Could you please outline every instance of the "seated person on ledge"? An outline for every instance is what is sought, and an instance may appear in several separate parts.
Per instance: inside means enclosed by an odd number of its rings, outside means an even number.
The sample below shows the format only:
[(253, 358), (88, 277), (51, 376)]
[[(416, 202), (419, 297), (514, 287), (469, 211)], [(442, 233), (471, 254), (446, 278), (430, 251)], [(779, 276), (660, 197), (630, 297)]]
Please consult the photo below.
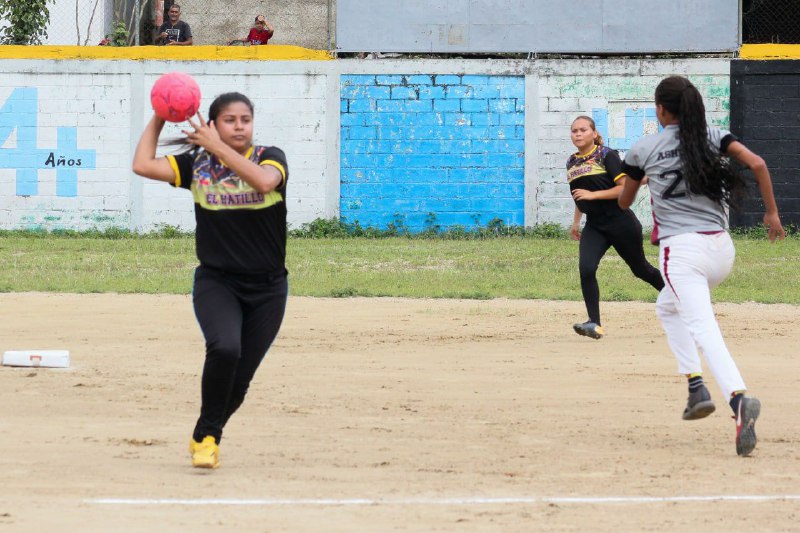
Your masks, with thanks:
[(266, 21), (265, 17), (262, 15), (258, 15), (255, 19), (254, 27), (250, 29), (248, 36), (244, 39), (237, 39), (233, 40), (228, 44), (230, 45), (238, 43), (254, 45), (264, 45), (268, 44), (268, 40), (274, 36), (274, 29), (270, 23)]

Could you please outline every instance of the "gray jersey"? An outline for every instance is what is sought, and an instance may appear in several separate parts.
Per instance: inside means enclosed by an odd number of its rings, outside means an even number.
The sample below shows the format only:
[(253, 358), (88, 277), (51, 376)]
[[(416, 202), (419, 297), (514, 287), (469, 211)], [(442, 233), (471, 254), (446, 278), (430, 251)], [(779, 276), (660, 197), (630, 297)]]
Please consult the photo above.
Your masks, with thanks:
[[(728, 215), (726, 207), (704, 195), (692, 194), (688, 188), (681, 172), (681, 162), (678, 152), (679, 142), (677, 125), (668, 125), (659, 133), (642, 138), (626, 153), (622, 171), (633, 179), (639, 180), (648, 175), (654, 222), (652, 241), (656, 243), (660, 239), (687, 232), (710, 232), (728, 229)], [(708, 136), (710, 144), (724, 154), (730, 143), (737, 139), (728, 131), (713, 127), (708, 127)]]

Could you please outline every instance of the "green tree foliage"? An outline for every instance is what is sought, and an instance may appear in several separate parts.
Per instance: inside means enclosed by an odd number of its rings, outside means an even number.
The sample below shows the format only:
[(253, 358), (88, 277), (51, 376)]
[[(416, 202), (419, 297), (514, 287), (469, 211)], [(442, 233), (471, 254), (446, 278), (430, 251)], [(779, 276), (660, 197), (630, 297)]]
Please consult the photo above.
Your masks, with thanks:
[(104, 40), (99, 44), (106, 46), (113, 46), (120, 47), (129, 45), (129, 33), (123, 21), (118, 21), (113, 24), (112, 33), (106, 35)]
[(41, 44), (42, 38), (47, 36), (46, 29), (49, 22), (49, 10), (47, 4), (54, 0), (0, 0), (0, 19), (8, 22), (7, 26), (0, 31), (0, 44), (13, 45), (32, 45)]

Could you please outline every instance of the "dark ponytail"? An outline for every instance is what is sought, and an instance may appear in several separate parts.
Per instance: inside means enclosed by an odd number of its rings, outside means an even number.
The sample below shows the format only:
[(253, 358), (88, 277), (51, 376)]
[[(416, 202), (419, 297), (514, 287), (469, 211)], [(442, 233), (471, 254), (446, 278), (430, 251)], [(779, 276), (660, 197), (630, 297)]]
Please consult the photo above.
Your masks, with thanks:
[(729, 160), (710, 144), (703, 100), (697, 88), (686, 78), (678, 76), (670, 76), (661, 81), (655, 90), (655, 103), (678, 118), (679, 132), (679, 153), (682, 165), (683, 177), (692, 193), (703, 195), (719, 203), (724, 203), (736, 207), (746, 191), (746, 184), (743, 178), (732, 166)]

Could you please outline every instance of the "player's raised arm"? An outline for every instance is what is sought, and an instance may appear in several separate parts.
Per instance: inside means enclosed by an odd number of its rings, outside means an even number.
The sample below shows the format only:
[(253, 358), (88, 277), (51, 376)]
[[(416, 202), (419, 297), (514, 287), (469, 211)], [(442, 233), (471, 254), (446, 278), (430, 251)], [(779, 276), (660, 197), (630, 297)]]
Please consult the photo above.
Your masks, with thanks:
[[(279, 187), (283, 180), (283, 176), (279, 170), (271, 166), (262, 166), (250, 160), (222, 140), (217, 130), (215, 121), (206, 122), (200, 113), (197, 113), (197, 121), (187, 119), (193, 130), (184, 130), (189, 143), (199, 146), (225, 161), (227, 166), (252, 187), (260, 193), (267, 193)], [(229, 120), (228, 115), (224, 115), (221, 120)]]
[(158, 139), (165, 123), (164, 120), (154, 115), (148, 123), (141, 136), (134, 155), (132, 166), (133, 172), (141, 176), (170, 183), (175, 183), (176, 177), (175, 172), (166, 157), (156, 157), (156, 152)]

